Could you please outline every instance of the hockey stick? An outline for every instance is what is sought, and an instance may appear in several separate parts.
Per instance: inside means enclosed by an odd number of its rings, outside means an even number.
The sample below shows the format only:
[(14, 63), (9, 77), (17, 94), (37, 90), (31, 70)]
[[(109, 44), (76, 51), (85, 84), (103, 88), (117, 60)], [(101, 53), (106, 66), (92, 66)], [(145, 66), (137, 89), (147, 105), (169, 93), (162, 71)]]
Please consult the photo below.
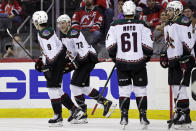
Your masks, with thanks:
[[(104, 92), (107, 87), (106, 87), (114, 71), (115, 67), (115, 64), (114, 67), (113, 67), (111, 72), (105, 84), (103, 89), (102, 90), (100, 94), (100, 96), (102, 96)], [(92, 115), (94, 115), (94, 113), (98, 105), (98, 103), (96, 103), (91, 114)], [(98, 100), (102, 97), (99, 97), (97, 101), (100, 101)]]
[[(180, 91), (182, 87), (182, 84), (184, 80), (185, 70), (183, 70), (182, 79), (181, 80), (179, 89), (177, 93), (177, 96), (175, 104), (175, 110), (177, 107), (177, 105), (180, 94)], [(174, 121), (175, 111), (174, 113), (170, 123), (168, 125), (168, 129), (170, 129), (174, 123)]]
[(31, 55), (27, 52), (25, 48), (20, 44), (19, 43), (10, 32), (8, 28), (6, 29), (8, 30), (6, 30), (9, 36), (20, 46), (23, 50), (32, 60), (32, 61), (36, 62)]

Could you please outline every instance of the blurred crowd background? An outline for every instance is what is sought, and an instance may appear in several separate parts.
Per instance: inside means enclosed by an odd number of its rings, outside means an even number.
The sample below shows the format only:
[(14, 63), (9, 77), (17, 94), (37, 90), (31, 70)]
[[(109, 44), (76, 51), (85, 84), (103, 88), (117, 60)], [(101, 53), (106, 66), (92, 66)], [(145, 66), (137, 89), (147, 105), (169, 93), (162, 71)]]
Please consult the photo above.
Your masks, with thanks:
[[(72, 26), (77, 28), (81, 30), (85, 36), (88, 42), (94, 46), (98, 54), (98, 58), (109, 58), (108, 53), (105, 48), (105, 38), (108, 30), (112, 21), (118, 19), (124, 19), (122, 11), (122, 5), (127, 0), (87, 0), (93, 2), (94, 6), (98, 8), (97, 10), (104, 20), (94, 20), (92, 25), (89, 23), (87, 26), (83, 27), (81, 19), (77, 19), (77, 17), (82, 17), (78, 9), (84, 7), (87, 14), (94, 10), (85, 8), (86, 4), (86, 0), (0, 0), (0, 59), (9, 59), (28, 58), (24, 51), (12, 40), (6, 32), (6, 29), (9, 28), (14, 37), (22, 46), (26, 48), (29, 53), (36, 59), (40, 55), (40, 51), (39, 44), (37, 40), (37, 36), (36, 29), (33, 27), (31, 18), (33, 13), (38, 10), (42, 10), (47, 11), (49, 18), (49, 23), (56, 31), (59, 38), (62, 37), (60, 33), (56, 28), (56, 18), (60, 15), (65, 13), (69, 15), (72, 19)], [(152, 30), (154, 43), (153, 46), (154, 53), (153, 58), (159, 58), (160, 53), (165, 46), (165, 42), (163, 34), (163, 29), (165, 24), (168, 20), (167, 15), (165, 11), (167, 5), (171, 0), (133, 0), (137, 6), (137, 12), (136, 17), (141, 20), (144, 20), (151, 30)], [(183, 15), (192, 20), (194, 20), (195, 16), (196, 4), (196, 0), (180, 0), (184, 7)], [(90, 36), (92, 38), (87, 38)]]

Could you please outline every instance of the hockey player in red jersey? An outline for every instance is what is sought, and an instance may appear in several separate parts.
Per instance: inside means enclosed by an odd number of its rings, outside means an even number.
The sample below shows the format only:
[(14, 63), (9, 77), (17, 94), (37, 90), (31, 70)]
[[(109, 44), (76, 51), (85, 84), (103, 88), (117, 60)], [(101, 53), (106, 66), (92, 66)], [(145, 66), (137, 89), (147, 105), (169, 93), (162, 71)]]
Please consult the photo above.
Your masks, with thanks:
[(72, 27), (78, 30), (82, 30), (85, 29), (90, 28), (91, 33), (92, 32), (97, 31), (99, 31), (100, 28), (102, 23), (103, 23), (103, 15), (101, 9), (96, 6), (94, 6), (93, 1), (95, 0), (89, 0), (86, 2), (86, 6), (84, 6), (80, 8), (77, 10), (76, 11), (73, 16), (72, 21)]
[(130, 102), (130, 95), (133, 88), (136, 98), (136, 102), (138, 107), (140, 119), (140, 123), (142, 124), (143, 128), (146, 128), (150, 123), (147, 118), (146, 114), (147, 108), (147, 89), (146, 87), (148, 83), (147, 77), (146, 62), (149, 61), (153, 51), (152, 48), (152, 44), (153, 42), (151, 38), (151, 31), (144, 22), (139, 20), (135, 18), (136, 10), (136, 5), (131, 1), (126, 1), (123, 6), (123, 14), (125, 15), (125, 19), (117, 20), (112, 23), (106, 39), (106, 46), (109, 52), (110, 57), (112, 58), (116, 65), (118, 78), (119, 92), (119, 105), (121, 112), (121, 119), (120, 124), (124, 126), (128, 124), (128, 114)]
[(188, 18), (180, 16), (183, 10), (183, 5), (178, 1), (173, 1), (168, 3), (167, 8), (167, 12), (169, 19), (167, 23), (164, 28), (164, 35), (167, 46), (167, 48), (166, 52), (161, 54), (161, 66), (165, 68), (169, 67), (168, 68), (168, 82), (170, 86), (171, 84), (175, 103), (175, 107), (176, 107), (174, 116), (173, 117), (169, 122), (168, 120), (169, 126), (170, 129), (172, 125), (173, 123), (175, 128), (190, 128), (191, 121), (190, 114), (189, 103), (189, 99), (187, 93), (187, 87), (189, 87), (191, 71), (195, 63), (193, 55), (190, 53), (194, 50), (193, 49), (194, 44), (191, 39), (192, 37), (191, 32), (189, 32), (189, 27), (191, 23)]
[(63, 71), (65, 67), (65, 65), (69, 62), (69, 58), (68, 60), (66, 54), (67, 49), (66, 48), (58, 38), (53, 28), (48, 26), (47, 22), (48, 20), (48, 16), (46, 12), (42, 11), (36, 11), (33, 15), (33, 22), (35, 26), (38, 31), (38, 40), (41, 48), (42, 54), (42, 58), (39, 58), (35, 65), (35, 69), (39, 71), (40, 72), (44, 72), (44, 75), (47, 81), (48, 94), (50, 98), (51, 103), (54, 113), (54, 118), (50, 119), (48, 123), (55, 126), (62, 126), (62, 120), (63, 122), (62, 113), (62, 105), (64, 105), (71, 113), (70, 117), (68, 118), (68, 122), (72, 121), (74, 119), (80, 119), (83, 115), (85, 113), (80, 110), (82, 109), (77, 108), (72, 101), (68, 95), (62, 91), (61, 86), (63, 75)]
[[(109, 1), (107, 0), (95, 0), (95, 5), (101, 6), (102, 7), (106, 9), (107, 8), (109, 8)], [(82, 0), (82, 1), (80, 6), (82, 6), (80, 7), (85, 6), (86, 3), (84, 2), (87, 0)]]
[(85, 0), (85, 6), (82, 7), (75, 11), (75, 12), (72, 18), (72, 28), (82, 31), (88, 43), (92, 45), (96, 50), (98, 53), (99, 51), (99, 49), (97, 45), (98, 43), (101, 39), (103, 35), (102, 34), (100, 29), (102, 24), (103, 24), (103, 12), (100, 7), (96, 6), (95, 4), (95, 0)]

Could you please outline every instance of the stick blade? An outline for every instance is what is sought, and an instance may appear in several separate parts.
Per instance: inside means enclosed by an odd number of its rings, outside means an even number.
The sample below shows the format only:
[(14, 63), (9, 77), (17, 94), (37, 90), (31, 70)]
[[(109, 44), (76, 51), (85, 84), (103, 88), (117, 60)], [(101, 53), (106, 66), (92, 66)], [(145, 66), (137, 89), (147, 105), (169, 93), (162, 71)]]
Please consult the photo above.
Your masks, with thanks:
[(8, 28), (6, 30), (8, 34), (8, 35), (12, 36)]

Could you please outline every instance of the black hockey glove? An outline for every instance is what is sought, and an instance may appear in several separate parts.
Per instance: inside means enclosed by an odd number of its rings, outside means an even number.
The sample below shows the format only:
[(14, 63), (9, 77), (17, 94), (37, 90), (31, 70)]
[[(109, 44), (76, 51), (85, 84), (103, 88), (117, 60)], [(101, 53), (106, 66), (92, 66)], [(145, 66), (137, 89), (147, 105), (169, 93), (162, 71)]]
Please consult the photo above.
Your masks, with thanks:
[(42, 68), (44, 65), (42, 61), (42, 58), (40, 56), (36, 61), (35, 65), (35, 69), (40, 72), (42, 72)]
[(77, 69), (79, 65), (78, 64), (76, 61), (72, 61), (72, 62), (67, 63), (65, 67), (63, 72), (66, 73), (68, 73), (72, 71), (73, 70)]
[(160, 64), (163, 68), (167, 68), (169, 66), (168, 62), (167, 53), (163, 52), (165, 53), (161, 53), (160, 56)]
[(145, 58), (146, 63), (149, 62), (151, 57), (150, 57), (146, 55), (144, 55), (144, 60)]
[(195, 65), (195, 60), (193, 56), (191, 55), (187, 55), (189, 56), (185, 56), (181, 58), (180, 58), (179, 62), (180, 64), (181, 70), (189, 71), (192, 70), (192, 69)]
[(50, 67), (49, 66), (45, 66), (42, 61), (42, 59), (40, 56), (36, 61), (35, 65), (35, 69), (40, 72), (46, 72), (50, 70)]

